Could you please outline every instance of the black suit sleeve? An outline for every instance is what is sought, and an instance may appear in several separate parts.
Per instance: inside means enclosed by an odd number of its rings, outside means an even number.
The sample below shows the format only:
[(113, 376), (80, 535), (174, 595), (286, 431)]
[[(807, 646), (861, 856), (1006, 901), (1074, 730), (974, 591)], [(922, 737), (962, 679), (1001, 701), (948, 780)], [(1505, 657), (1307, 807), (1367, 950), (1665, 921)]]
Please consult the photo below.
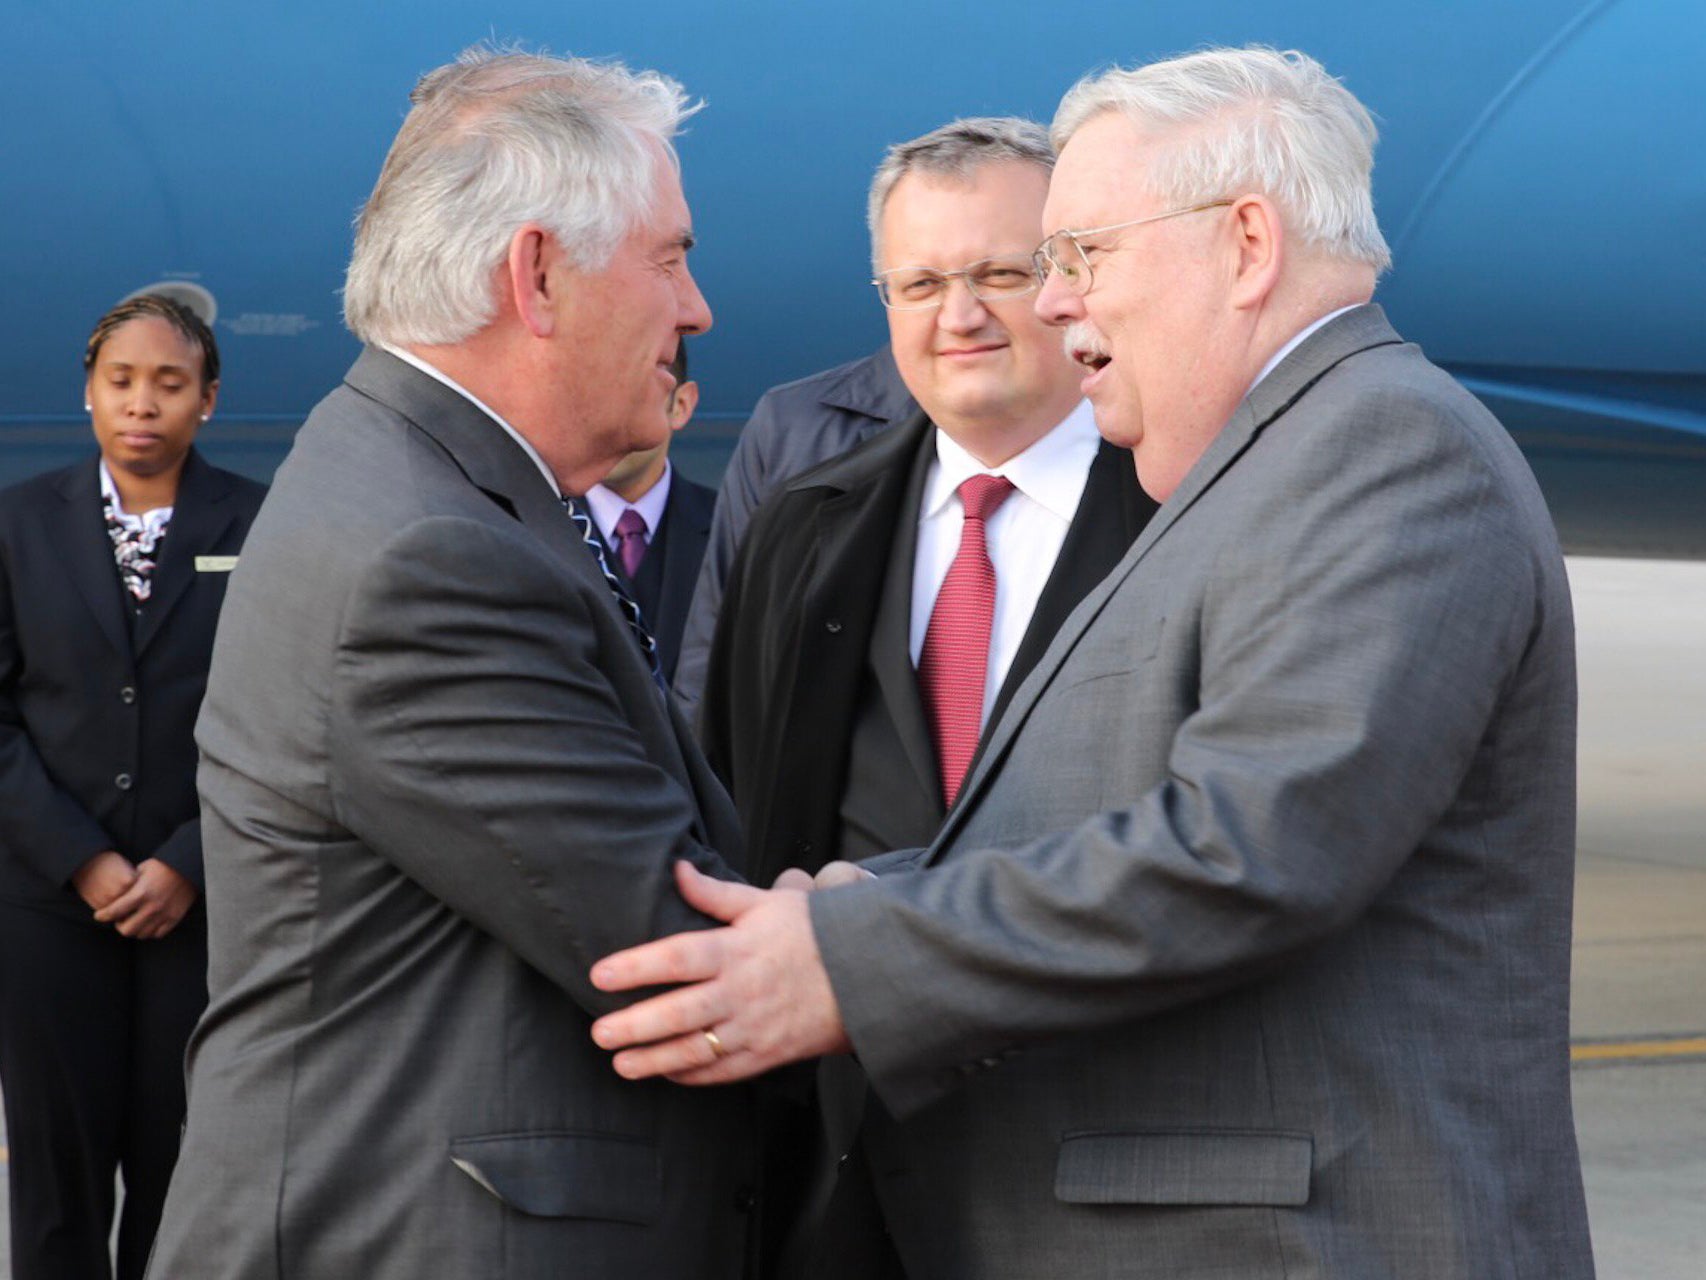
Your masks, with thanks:
[(26, 665), (15, 620), (20, 603), (15, 597), (6, 556), (0, 551), (0, 846), (58, 886), (67, 884), (74, 873), (94, 855), (113, 848), (115, 843), (81, 804), (52, 779), (37, 751), (14, 695)]
[(200, 821), (199, 816), (181, 823), (152, 855), (188, 880), (199, 893), (205, 890)]

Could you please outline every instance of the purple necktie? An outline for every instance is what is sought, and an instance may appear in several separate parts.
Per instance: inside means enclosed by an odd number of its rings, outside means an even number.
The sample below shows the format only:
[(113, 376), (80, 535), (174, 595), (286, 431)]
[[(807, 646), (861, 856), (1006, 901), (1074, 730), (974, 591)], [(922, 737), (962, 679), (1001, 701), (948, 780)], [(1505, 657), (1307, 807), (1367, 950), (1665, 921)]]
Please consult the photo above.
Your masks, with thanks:
[(618, 554), (625, 573), (630, 580), (634, 579), (647, 550), (646, 538), (647, 524), (643, 516), (635, 509), (630, 507), (625, 510), (615, 524), (614, 533)]

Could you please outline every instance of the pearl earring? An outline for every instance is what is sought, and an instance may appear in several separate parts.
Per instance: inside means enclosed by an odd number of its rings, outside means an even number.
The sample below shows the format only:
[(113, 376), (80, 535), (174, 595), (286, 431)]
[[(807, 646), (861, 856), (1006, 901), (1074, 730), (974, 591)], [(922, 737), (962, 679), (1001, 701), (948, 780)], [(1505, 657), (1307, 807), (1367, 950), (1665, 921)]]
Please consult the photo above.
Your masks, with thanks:
[(210, 414), (203, 414), (200, 418), (201, 423), (207, 423), (210, 419)]
[(92, 413), (92, 404), (87, 402), (83, 406), (85, 413)]

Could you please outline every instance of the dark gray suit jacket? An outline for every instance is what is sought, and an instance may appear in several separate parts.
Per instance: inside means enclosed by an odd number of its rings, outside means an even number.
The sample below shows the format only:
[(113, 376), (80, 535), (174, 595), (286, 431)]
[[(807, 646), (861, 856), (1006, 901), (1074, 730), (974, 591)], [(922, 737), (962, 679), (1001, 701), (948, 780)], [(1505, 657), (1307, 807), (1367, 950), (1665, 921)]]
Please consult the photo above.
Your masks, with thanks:
[(614, 1004), (586, 980), (592, 961), (621, 946), (702, 923), (677, 897), (669, 867), (682, 857), (719, 876), (737, 842), (735, 814), (650, 673), (588, 551), (538, 469), (497, 425), (454, 391), (387, 354), (369, 350), (306, 422), (256, 522), (229, 590), (198, 733), (210, 938), (210, 1007), (190, 1043), (188, 1128), (150, 1271), (159, 1280), (593, 1276), (736, 1277), (742, 1266), (750, 1168), (744, 1094), (622, 1082), (589, 1038), (590, 1019)]
[(888, 346), (865, 358), (770, 389), (759, 400), (737, 443), (719, 489), (706, 552), (684, 630), (674, 689), (691, 715), (703, 691), (726, 581), (754, 512), (784, 481), (848, 450), (872, 436), (913, 416), (918, 409), (901, 379)]
[(931, 850), (891, 862), (878, 882), (812, 896), (813, 925), (854, 1046), (889, 1114), (869, 1108), (865, 1136), (884, 1212), (911, 1274), (936, 1280), (1027, 1280), (1046, 1275), (1313, 1280), (1573, 1280), (1593, 1274), (1570, 1104), (1568, 1012), (1574, 809), (1574, 650), (1568, 586), (1547, 509), (1515, 445), (1480, 404), (1400, 339), (1372, 305), (1338, 318), (1306, 339), (1255, 389), (1111, 575), (1075, 610), (1006, 709)]

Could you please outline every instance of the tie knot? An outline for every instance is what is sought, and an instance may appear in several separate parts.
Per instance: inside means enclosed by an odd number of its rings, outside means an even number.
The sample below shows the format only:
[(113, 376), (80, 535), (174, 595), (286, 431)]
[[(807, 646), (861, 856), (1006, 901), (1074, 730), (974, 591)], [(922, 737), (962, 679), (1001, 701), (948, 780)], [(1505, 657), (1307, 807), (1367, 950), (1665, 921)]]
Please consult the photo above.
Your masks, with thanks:
[(969, 520), (983, 520), (1000, 506), (1015, 486), (1005, 477), (979, 473), (970, 477), (960, 484), (957, 491), (962, 503), (965, 518)]
[(646, 520), (637, 509), (631, 507), (624, 510), (614, 526), (614, 531), (617, 537), (622, 538), (637, 534), (644, 535), (648, 528)]

